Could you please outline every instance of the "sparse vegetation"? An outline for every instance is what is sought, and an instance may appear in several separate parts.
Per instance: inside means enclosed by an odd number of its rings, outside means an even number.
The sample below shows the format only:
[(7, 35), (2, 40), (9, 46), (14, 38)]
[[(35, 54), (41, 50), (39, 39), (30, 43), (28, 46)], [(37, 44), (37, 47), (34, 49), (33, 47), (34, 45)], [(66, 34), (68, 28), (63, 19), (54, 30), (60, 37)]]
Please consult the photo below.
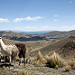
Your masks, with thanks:
[(19, 57), (16, 57), (16, 61), (19, 61)]
[(43, 57), (40, 51), (38, 51), (38, 55), (37, 60), (42, 61)]
[(65, 71), (68, 72), (70, 71), (70, 66), (68, 65), (65, 66)]
[(62, 60), (59, 55), (54, 52), (55, 53), (51, 55), (53, 56), (46, 56), (47, 64), (46, 62), (47, 66), (54, 68), (58, 65), (59, 68), (62, 64)]
[(23, 72), (19, 72), (19, 75), (31, 75), (27, 72), (21, 71)]
[(73, 58), (70, 62), (70, 65), (72, 69), (75, 69), (75, 60)]
[[(48, 74), (54, 75), (58, 74), (62, 75), (62, 73), (65, 75), (67, 75), (70, 70), (71, 73), (69, 74), (74, 75), (75, 71), (75, 60), (74, 56), (75, 58), (74, 50), (75, 52), (75, 47), (74, 42), (75, 44), (75, 38), (71, 37), (72, 38), (68, 38), (60, 40), (56, 42), (51, 43), (50, 41), (45, 41), (47, 42), (43, 41), (27, 41), (22, 43), (26, 43), (26, 45), (28, 52), (26, 52), (26, 55), (27, 59), (31, 60), (33, 62), (29, 64), (25, 64), (25, 67), (22, 63), (19, 67), (18, 65), (19, 59), (17, 56), (16, 59), (17, 63), (14, 64), (14, 66), (10, 66), (10, 68), (8, 68), (5, 66), (1, 65), (2, 64), (4, 63), (1, 63), (0, 65), (1, 67), (0, 71), (0, 75), (6, 75), (4, 74), (11, 75), (40, 75), (38, 74), (42, 75), (40, 74), (45, 75), (50, 75)], [(9, 39), (4, 39), (4, 40), (6, 44), (10, 43), (15, 44), (15, 42), (20, 42), (18, 41), (9, 40), (11, 41), (7, 40)], [(54, 52), (52, 51), (56, 51), (57, 53), (55, 53), (50, 56), (50, 53)], [(62, 68), (61, 66), (62, 66), (62, 62), (64, 58), (64, 61), (66, 63), (63, 63), (64, 64)], [(60, 53), (61, 57), (62, 55), (63, 59), (58, 55), (60, 54), (56, 54), (59, 53)], [(66, 58), (69, 58), (70, 56), (70, 58), (69, 60)], [(74, 40), (72, 43), (71, 40)], [(73, 60), (70, 61), (70, 60), (71, 59)], [(37, 53), (38, 50), (38, 55)], [(44, 55), (47, 54), (46, 56)], [(63, 71), (65, 70), (66, 72)], [(71, 41), (71, 45), (70, 43)], [(22, 72), (19, 72), (20, 71)]]
[(0, 74), (1, 72), (4, 73), (6, 71), (1, 68), (0, 69)]

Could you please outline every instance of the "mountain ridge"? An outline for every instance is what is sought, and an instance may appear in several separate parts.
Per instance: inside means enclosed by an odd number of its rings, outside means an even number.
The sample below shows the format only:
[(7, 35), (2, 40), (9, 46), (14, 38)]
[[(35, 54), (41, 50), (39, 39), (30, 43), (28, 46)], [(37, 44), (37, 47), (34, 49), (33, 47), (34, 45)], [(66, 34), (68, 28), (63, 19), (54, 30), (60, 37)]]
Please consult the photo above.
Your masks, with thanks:
[(75, 30), (71, 30), (73, 31), (62, 31), (64, 32), (58, 31), (54, 31), (41, 34), (26, 34), (22, 32), (19, 33), (17, 32), (8, 31), (10, 32), (2, 31), (0, 31), (0, 35), (2, 35), (2, 37), (12, 40), (23, 41), (33, 41), (44, 40), (48, 40), (55, 39), (56, 40), (57, 39), (61, 39), (72, 36), (75, 36)]

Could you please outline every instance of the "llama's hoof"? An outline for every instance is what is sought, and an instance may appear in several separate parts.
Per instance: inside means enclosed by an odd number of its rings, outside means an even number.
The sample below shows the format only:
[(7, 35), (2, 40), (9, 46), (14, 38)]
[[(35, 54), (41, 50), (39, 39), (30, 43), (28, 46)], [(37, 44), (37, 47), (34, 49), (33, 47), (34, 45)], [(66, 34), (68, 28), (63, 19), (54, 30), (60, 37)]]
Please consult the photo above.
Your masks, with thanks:
[(20, 62), (19, 65), (20, 67)]

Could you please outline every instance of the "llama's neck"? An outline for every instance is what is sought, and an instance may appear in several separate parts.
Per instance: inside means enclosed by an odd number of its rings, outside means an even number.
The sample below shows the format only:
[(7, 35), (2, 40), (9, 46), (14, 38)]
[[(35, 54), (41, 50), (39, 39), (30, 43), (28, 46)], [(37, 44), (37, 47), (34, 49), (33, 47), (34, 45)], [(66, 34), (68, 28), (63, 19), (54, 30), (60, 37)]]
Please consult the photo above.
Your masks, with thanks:
[(2, 40), (3, 39), (0, 39), (0, 43), (2, 48), (5, 48), (6, 46)]

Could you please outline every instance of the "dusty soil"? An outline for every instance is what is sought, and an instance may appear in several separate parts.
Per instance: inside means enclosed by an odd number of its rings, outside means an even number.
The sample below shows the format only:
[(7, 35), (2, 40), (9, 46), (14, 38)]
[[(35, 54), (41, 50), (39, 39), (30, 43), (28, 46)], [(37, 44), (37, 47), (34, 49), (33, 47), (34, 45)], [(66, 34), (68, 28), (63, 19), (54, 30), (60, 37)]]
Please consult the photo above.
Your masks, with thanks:
[[(0, 75), (19, 75), (20, 72), (23, 71), (26, 73), (29, 73), (29, 75), (75, 75), (75, 70), (72, 69), (68, 72), (66, 72), (64, 67), (62, 68), (56, 69), (47, 67), (46, 68), (44, 64), (38, 65), (26, 64), (25, 67), (22, 63), (19, 67), (18, 64), (19, 63), (13, 64), (15, 66), (11, 66), (9, 70), (9, 68), (8, 64), (4, 65), (6, 66), (6, 69), (4, 71), (2, 67), (3, 67), (2, 63), (0, 66)], [(1, 65), (2, 65), (2, 66), (1, 67)]]

